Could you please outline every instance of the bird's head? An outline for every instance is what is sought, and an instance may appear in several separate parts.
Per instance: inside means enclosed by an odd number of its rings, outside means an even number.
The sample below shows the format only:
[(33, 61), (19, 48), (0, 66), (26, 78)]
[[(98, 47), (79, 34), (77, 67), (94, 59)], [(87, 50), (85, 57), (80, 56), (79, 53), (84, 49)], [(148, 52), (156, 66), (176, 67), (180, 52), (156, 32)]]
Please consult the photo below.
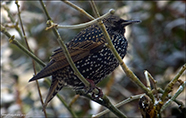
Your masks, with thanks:
[(120, 18), (119, 16), (112, 15), (110, 16), (109, 17), (104, 19), (103, 21), (104, 23), (107, 28), (107, 30), (115, 31), (119, 33), (124, 34), (125, 32), (125, 26), (135, 23), (138, 23), (142, 21), (136, 20), (125, 20)]

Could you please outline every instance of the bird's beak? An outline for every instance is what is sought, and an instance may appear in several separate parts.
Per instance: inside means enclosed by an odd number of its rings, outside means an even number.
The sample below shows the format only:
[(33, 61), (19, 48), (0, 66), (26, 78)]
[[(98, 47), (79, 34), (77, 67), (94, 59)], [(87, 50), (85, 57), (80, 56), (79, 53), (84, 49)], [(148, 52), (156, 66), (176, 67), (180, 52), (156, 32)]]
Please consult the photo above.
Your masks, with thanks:
[(142, 22), (139, 20), (123, 20), (125, 21), (121, 24), (124, 26), (130, 25), (130, 24)]

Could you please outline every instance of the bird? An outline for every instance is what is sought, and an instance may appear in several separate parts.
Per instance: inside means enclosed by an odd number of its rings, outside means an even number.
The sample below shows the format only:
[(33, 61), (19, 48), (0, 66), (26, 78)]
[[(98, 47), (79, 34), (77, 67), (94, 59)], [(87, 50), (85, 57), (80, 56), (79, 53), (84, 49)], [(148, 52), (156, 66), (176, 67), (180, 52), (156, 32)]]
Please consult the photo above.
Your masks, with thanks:
[[(95, 85), (112, 72), (119, 66), (119, 63), (110, 50), (107, 46), (106, 38), (105, 38), (103, 33), (101, 29), (97, 23), (95, 23), (82, 30), (69, 42), (65, 44), (70, 54), (72, 59), (80, 73), (92, 84)], [(51, 56), (49, 63), (37, 74), (30, 79), (29, 82), (43, 78), (48, 76), (52, 76), (52, 80), (50, 88), (47, 96), (45, 100), (44, 106), (46, 106), (61, 89), (65, 86), (71, 86), (74, 90), (78, 90), (85, 89), (85, 85), (81, 81), (76, 75), (71, 67), (68, 62), (63, 52), (62, 48), (57, 48)], [(127, 50), (128, 42), (124, 35), (125, 33), (125, 26), (135, 23), (140, 22), (139, 20), (125, 20), (116, 15), (111, 15), (103, 19), (102, 20), (113, 44), (118, 53), (121, 57), (123, 59), (126, 54)]]

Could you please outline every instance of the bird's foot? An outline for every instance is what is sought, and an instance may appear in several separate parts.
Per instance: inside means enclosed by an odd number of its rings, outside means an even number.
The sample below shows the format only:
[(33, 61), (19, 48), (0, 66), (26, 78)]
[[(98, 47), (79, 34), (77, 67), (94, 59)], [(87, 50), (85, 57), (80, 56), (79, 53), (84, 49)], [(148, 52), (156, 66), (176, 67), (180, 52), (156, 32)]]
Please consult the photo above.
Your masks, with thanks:
[(101, 89), (98, 87), (94, 88), (98, 90), (98, 93), (96, 95), (93, 91), (92, 96), (94, 99), (98, 99), (103, 97), (103, 93)]
[[(85, 93), (87, 94), (92, 92), (92, 98), (94, 99), (98, 99), (102, 97), (103, 95), (103, 93), (101, 89), (95, 85), (94, 81), (89, 79), (85, 79), (90, 83), (90, 86), (87, 92)], [(98, 93), (96, 93), (92, 90), (97, 89), (98, 91)]]

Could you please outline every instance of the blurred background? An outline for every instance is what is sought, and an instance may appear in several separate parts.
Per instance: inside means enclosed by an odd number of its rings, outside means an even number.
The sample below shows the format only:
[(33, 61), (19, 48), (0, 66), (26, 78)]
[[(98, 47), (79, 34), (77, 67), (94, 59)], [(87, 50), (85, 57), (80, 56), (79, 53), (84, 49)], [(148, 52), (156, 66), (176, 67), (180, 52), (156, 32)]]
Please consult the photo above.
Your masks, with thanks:
[[(116, 10), (116, 14), (122, 18), (128, 20), (133, 19), (142, 21), (141, 23), (132, 25), (127, 27), (125, 35), (129, 43), (127, 54), (124, 61), (127, 65), (140, 79), (146, 85), (144, 70), (148, 70), (157, 81), (157, 85), (163, 89), (166, 85), (175, 75), (180, 68), (186, 61), (185, 53), (186, 47), (185, 11), (186, 1), (160, 1), (156, 2), (138, 1), (119, 1), (115, 0), (109, 1), (95, 2), (101, 14), (108, 12), (112, 8)], [(7, 37), (1, 33), (1, 97), (1, 114), (24, 114), (35, 117), (44, 117), (40, 100), (35, 82), (28, 83), (28, 81), (34, 74), (32, 64), (32, 59), (15, 45), (9, 43)], [(25, 1), (19, 1), (23, 23), (29, 45), (32, 50), (40, 59), (46, 63), (48, 63), (53, 51), (60, 46), (57, 42), (56, 37), (51, 30), (45, 30), (46, 26), (46, 17), (38, 1), (31, 2)], [(97, 85), (102, 88), (103, 93), (107, 94), (113, 104), (115, 104), (133, 95), (143, 93), (125, 74), (119, 66), (114, 72)], [(56, 2), (50, 1), (44, 1), (49, 14), (55, 23), (66, 25), (71, 25), (83, 23), (90, 21), (90, 19), (66, 4), (60, 1)], [(1, 2), (1, 24), (6, 27), (6, 28), (10, 34), (15, 36), (20, 43), (26, 46), (25, 42), (20, 36), (13, 26), (19, 21), (18, 16), (17, 7), (14, 1), (5, 2)], [(88, 117), (101, 111), (105, 108), (83, 97), (79, 97), (73, 105), (73, 109), (79, 117)], [(46, 110), (48, 114), (48, 117), (70, 117), (71, 115), (56, 96), (47, 107)], [(135, 101), (118, 108), (129, 117), (141, 117), (138, 106), (138, 101)], [(73, 30), (67, 29), (59, 29), (62, 39), (66, 42), (70, 41), (82, 29)], [(176, 104), (172, 103), (163, 113), (163, 117), (178, 116), (182, 113)], [(66, 87), (59, 93), (66, 101), (69, 104), (75, 96), (75, 92), (71, 88)], [(86, 1), (71, 1), (75, 4), (82, 8), (93, 16), (94, 16), (90, 3)], [(40, 79), (39, 83), (43, 99), (45, 99), (49, 88), (44, 79)], [(185, 91), (177, 98), (185, 103), (186, 99)], [(13, 23), (8, 16), (7, 10), (5, 10), (5, 6), (9, 9), (15, 23)], [(111, 113), (107, 113), (102, 117), (114, 117), (115, 115)], [(36, 67), (37, 73), (43, 67), (36, 63)], [(172, 95), (177, 90), (178, 84), (174, 86)], [(180, 79), (185, 80), (185, 72)]]

